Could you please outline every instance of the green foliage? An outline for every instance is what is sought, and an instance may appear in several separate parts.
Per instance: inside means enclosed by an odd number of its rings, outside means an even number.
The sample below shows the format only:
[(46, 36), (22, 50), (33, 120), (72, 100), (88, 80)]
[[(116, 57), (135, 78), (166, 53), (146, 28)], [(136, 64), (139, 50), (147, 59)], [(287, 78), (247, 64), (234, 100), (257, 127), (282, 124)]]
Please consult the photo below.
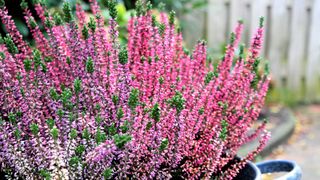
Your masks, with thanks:
[(53, 88), (50, 88), (50, 92), (49, 90), (50, 95), (53, 100), (58, 101), (60, 98), (59, 94), (57, 93), (55, 88), (51, 87)]
[(164, 78), (161, 76), (159, 79), (159, 81), (160, 85), (164, 83)]
[(54, 119), (51, 118), (46, 121), (46, 122), (50, 130), (51, 129), (54, 127), (55, 123)]
[(233, 45), (236, 39), (236, 36), (234, 32), (233, 31), (230, 35), (230, 44), (232, 44)]
[(122, 148), (126, 145), (124, 144), (126, 144), (131, 141), (132, 137), (131, 136), (126, 134), (122, 135), (117, 134), (113, 136), (114, 142), (117, 147), (121, 149)]
[(174, 25), (175, 17), (175, 12), (173, 11), (171, 11), (169, 15), (169, 23), (170, 25)]
[[(148, 0), (146, 4), (146, 9), (148, 10), (153, 7), (152, 6), (150, 7), (151, 3), (152, 4), (156, 7), (161, 11), (167, 10), (169, 11), (173, 10), (181, 14), (192, 12), (192, 10), (200, 9), (201, 8), (205, 7), (206, 4), (207, 6), (207, 0), (150, 0), (150, 4)], [(131, 0), (123, 0), (123, 1), (125, 5), (128, 9), (133, 9), (134, 7), (134, 5)], [(138, 14), (140, 14), (144, 11), (139, 10), (142, 12)], [(136, 7), (137, 9), (137, 5), (136, 3)]]
[(24, 0), (22, 0), (20, 4), (21, 8), (23, 9), (27, 9), (28, 7), (28, 3)]
[(96, 104), (95, 107), (96, 110), (100, 111), (101, 109), (101, 105), (100, 104)]
[(91, 57), (89, 57), (86, 62), (86, 71), (91, 74), (94, 72), (94, 63)]
[(264, 17), (262, 17), (264, 16), (260, 17), (259, 22), (259, 26), (261, 29), (264, 25)]
[(80, 162), (81, 161), (79, 157), (78, 156), (75, 156), (71, 157), (71, 158), (69, 162), (69, 165), (72, 167), (76, 167)]
[(75, 94), (79, 95), (78, 94), (81, 92), (81, 87), (82, 81), (78, 78), (74, 80), (74, 90)]
[(90, 17), (90, 19), (88, 23), (89, 30), (90, 28), (92, 32), (95, 32), (96, 28), (97, 27), (96, 22), (94, 18)]
[(82, 137), (87, 140), (89, 140), (91, 135), (90, 134), (89, 130), (86, 128), (85, 128), (82, 133)]
[(84, 25), (82, 30), (82, 34), (83, 38), (87, 40), (89, 36), (89, 30), (87, 26), (88, 25)]
[(35, 4), (40, 4), (38, 3), (43, 4), (43, 0), (32, 0), (32, 3)]
[(117, 18), (118, 13), (116, 8), (117, 2), (114, 0), (106, 0), (105, 3), (105, 4), (107, 7), (109, 11), (109, 13), (112, 19), (116, 20)]
[(71, 129), (70, 134), (70, 138), (72, 139), (76, 139), (78, 133), (76, 129), (72, 128), (74, 129)]
[(36, 123), (32, 123), (30, 126), (30, 129), (33, 135), (37, 135), (39, 132), (39, 127)]
[(251, 83), (251, 87), (255, 89), (256, 90), (257, 88), (258, 82), (259, 84), (260, 76), (258, 72), (258, 68), (261, 61), (260, 57), (259, 59), (258, 57), (253, 64), (252, 67), (252, 71), (254, 72), (255, 76)]
[(14, 136), (18, 139), (22, 138), (21, 137), (21, 132), (19, 128), (16, 128), (15, 132), (14, 130)]
[(8, 119), (10, 123), (15, 124), (17, 123), (17, 117), (15, 113), (11, 112), (8, 114)]
[(302, 98), (304, 93), (305, 95), (305, 89), (303, 88), (294, 90), (296, 91), (294, 93), (291, 89), (285, 88), (276, 88), (272, 86), (271, 86), (266, 97), (266, 104), (278, 104), (293, 108), (294, 107), (298, 105), (301, 101), (301, 96)]
[(119, 55), (119, 60), (120, 64), (125, 65), (128, 61), (128, 53), (126, 47), (122, 47), (120, 51), (118, 57)]
[(26, 71), (26, 72), (30, 72), (32, 69), (32, 61), (30, 59), (26, 59), (22, 62), (24, 63), (24, 67)]
[(200, 116), (201, 115), (204, 113), (204, 108), (202, 108), (204, 107), (200, 108), (198, 112)]
[(99, 144), (105, 141), (106, 139), (107, 138), (105, 133), (99, 129), (98, 129), (95, 136), (96, 143)]
[(144, 13), (144, 8), (141, 0), (137, 0), (136, 3), (136, 8), (137, 16), (142, 16)]
[(168, 101), (171, 107), (176, 109), (178, 114), (184, 109), (184, 106), (185, 100), (180, 92), (176, 92), (176, 94), (170, 99)]
[(5, 1), (4, 0), (0, 0), (0, 8), (4, 7), (5, 5)]
[(55, 25), (59, 26), (62, 25), (63, 25), (63, 21), (61, 17), (58, 13), (55, 13), (53, 16), (54, 21)]
[(29, 23), (31, 27), (32, 29), (33, 27), (33, 29), (37, 27), (37, 24), (33, 17), (30, 17), (29, 22)]
[(75, 151), (76, 155), (81, 156), (85, 151), (85, 146), (84, 145), (80, 145), (76, 147)]
[(239, 47), (239, 56), (240, 60), (245, 60), (246, 59), (244, 51), (245, 45), (243, 44), (242, 43)]
[(158, 26), (158, 21), (157, 23), (156, 16), (154, 15), (152, 15), (152, 26), (154, 27)]
[(20, 118), (22, 117), (23, 113), (20, 111), (19, 110), (16, 114), (17, 117)]
[(48, 170), (42, 169), (39, 171), (39, 175), (45, 179), (46, 180), (50, 180), (51, 178), (51, 176)]
[(165, 24), (161, 23), (158, 25), (159, 33), (162, 37), (163, 36), (166, 28)]
[(115, 95), (112, 96), (112, 102), (115, 104), (113, 105), (117, 105), (119, 101), (119, 96)]
[(114, 135), (116, 134), (117, 130), (114, 123), (113, 122), (110, 126), (109, 128), (108, 126), (108, 131), (109, 135), (113, 136)]
[(103, 175), (104, 179), (106, 180), (111, 178), (113, 174), (113, 172), (111, 168), (108, 168), (104, 170)]
[(66, 105), (68, 105), (70, 101), (69, 101), (72, 97), (72, 92), (69, 88), (65, 88), (62, 92), (61, 94), (61, 98), (63, 106), (66, 107), (68, 106)]
[(48, 18), (46, 18), (45, 22), (45, 26), (49, 28), (52, 28), (54, 24), (54, 22)]
[(25, 97), (25, 93), (23, 88), (21, 86), (20, 91), (21, 95), (24, 97)]
[(18, 48), (16, 46), (13, 41), (12, 37), (8, 34), (3, 39), (7, 47), (9, 52), (12, 54), (18, 54), (19, 52)]
[(153, 125), (151, 121), (149, 121), (146, 126), (146, 129), (147, 131), (151, 129), (152, 125)]
[(204, 81), (206, 86), (207, 85), (208, 85), (215, 75), (214, 72), (209, 72), (206, 76)]
[(126, 120), (126, 122), (125, 120), (123, 124), (120, 128), (122, 132), (123, 133), (124, 133), (128, 132), (130, 124), (128, 120)]
[(69, 2), (65, 1), (67, 2), (64, 2), (63, 7), (64, 17), (64, 21), (68, 23), (70, 23), (73, 19), (72, 10)]
[(151, 118), (155, 120), (157, 122), (161, 121), (160, 120), (161, 112), (161, 110), (158, 103), (157, 103), (152, 107), (151, 112)]
[(135, 88), (133, 88), (130, 93), (129, 97), (128, 104), (131, 110), (133, 110), (138, 106), (139, 102), (139, 90)]
[(228, 125), (228, 122), (226, 120), (222, 120), (221, 123), (221, 129), (220, 133), (219, 138), (223, 140), (223, 141), (226, 140), (228, 131), (227, 129)]
[(54, 140), (56, 141), (58, 139), (59, 135), (59, 130), (58, 129), (54, 127), (51, 131), (51, 134)]
[(33, 52), (33, 54), (34, 68), (36, 72), (38, 69), (42, 64), (41, 54), (39, 50), (38, 49), (34, 49)]
[(163, 138), (165, 139), (162, 139), (159, 149), (160, 152), (164, 151), (168, 146), (169, 142), (167, 138)]
[(146, 2), (146, 10), (148, 11), (152, 10), (153, 6), (149, 0)]
[(102, 119), (100, 115), (97, 115), (95, 118), (95, 122), (99, 125), (102, 121)]
[(265, 75), (269, 75), (270, 73), (270, 66), (267, 60), (265, 63), (265, 65), (264, 69)]
[(44, 62), (52, 62), (53, 58), (51, 56), (47, 56), (44, 58)]
[(117, 119), (120, 119), (124, 117), (124, 113), (122, 108), (119, 108), (117, 112)]

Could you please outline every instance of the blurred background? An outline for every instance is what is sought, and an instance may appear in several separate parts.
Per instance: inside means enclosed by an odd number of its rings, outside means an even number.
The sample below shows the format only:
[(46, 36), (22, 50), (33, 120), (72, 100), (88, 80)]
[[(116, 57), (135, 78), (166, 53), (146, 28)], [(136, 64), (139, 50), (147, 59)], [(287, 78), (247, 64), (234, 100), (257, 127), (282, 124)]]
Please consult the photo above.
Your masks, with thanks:
[[(320, 145), (318, 141), (320, 137), (320, 105), (317, 104), (320, 100), (320, 0), (150, 0), (157, 9), (168, 11), (175, 10), (178, 17), (177, 22), (182, 29), (185, 45), (191, 50), (199, 39), (204, 39), (208, 41), (209, 60), (218, 61), (223, 54), (226, 43), (238, 20), (243, 19), (245, 27), (242, 42), (248, 47), (252, 36), (258, 26), (259, 17), (265, 16), (265, 39), (262, 54), (264, 61), (270, 63), (272, 80), (265, 107), (262, 112), (261, 119), (269, 119), (268, 129), (272, 132), (272, 139), (266, 151), (262, 153), (261, 159), (289, 159), (297, 161), (302, 168), (304, 179), (320, 179), (320, 164)], [(134, 8), (135, 0), (117, 0), (121, 3), (117, 6), (121, 42), (125, 43), (127, 39), (126, 24)], [(32, 42), (29, 32), (24, 21), (22, 13), (19, 7), (21, 0), (6, 0), (6, 4), (18, 27), (26, 39)], [(52, 13), (61, 13), (62, 0), (46, 0), (45, 2)], [(90, 17), (90, 9), (87, 0), (82, 0), (82, 5)], [(106, 20), (109, 16), (107, 10), (102, 10)], [(5, 31), (1, 23), (0, 33), (5, 35)], [(78, 0), (67, 0), (73, 4)], [(265, 179), (272, 179), (275, 177), (265, 177)], [(31, 0), (28, 1), (31, 6)], [(246, 147), (243, 151), (247, 151)]]

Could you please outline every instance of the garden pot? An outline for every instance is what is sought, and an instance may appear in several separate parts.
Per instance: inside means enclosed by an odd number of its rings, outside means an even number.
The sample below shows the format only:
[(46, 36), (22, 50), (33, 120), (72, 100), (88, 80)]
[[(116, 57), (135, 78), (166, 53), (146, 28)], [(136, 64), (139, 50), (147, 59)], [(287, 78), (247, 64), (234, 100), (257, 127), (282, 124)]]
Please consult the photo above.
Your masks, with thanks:
[(246, 165), (243, 169), (241, 169), (239, 173), (234, 179), (237, 180), (261, 180), (261, 175), (260, 171), (257, 166), (253, 163), (249, 161), (248, 161)]
[(286, 172), (286, 174), (282, 176), (277, 178), (277, 180), (300, 180), (302, 175), (302, 173), (301, 169), (296, 163), (292, 161), (282, 160), (269, 160), (271, 161), (260, 162), (262, 163), (257, 163), (256, 165), (259, 169), (261, 173), (262, 174), (273, 173), (282, 172)]

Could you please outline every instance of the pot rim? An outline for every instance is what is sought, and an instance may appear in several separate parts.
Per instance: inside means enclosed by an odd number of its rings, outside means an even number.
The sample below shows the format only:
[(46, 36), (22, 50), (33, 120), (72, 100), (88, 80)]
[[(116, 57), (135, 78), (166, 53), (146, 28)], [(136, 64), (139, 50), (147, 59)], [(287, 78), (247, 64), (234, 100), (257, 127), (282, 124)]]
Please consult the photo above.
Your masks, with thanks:
[(255, 180), (261, 180), (262, 179), (262, 175), (260, 170), (257, 165), (250, 161), (247, 161), (247, 164), (256, 172), (256, 176)]
[(262, 174), (280, 172), (287, 172), (286, 174), (276, 179), (278, 180), (282, 180), (289, 179), (293, 177), (296, 177), (297, 180), (301, 179), (302, 172), (301, 169), (296, 162), (288, 160), (267, 160), (269, 161), (259, 162), (261, 163), (256, 163), (256, 165), (259, 169), (261, 173)]

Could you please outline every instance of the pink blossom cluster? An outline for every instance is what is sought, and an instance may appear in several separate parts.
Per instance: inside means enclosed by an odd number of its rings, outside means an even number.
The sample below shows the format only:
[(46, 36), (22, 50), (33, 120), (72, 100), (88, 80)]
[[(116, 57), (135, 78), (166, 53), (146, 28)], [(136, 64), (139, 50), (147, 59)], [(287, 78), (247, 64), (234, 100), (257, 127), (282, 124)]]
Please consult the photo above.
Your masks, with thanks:
[[(0, 17), (8, 32), (7, 36), (0, 39), (0, 168), (10, 178), (37, 179), (185, 179), (232, 179), (245, 165), (247, 160), (252, 160), (264, 147), (270, 136), (263, 122), (255, 131), (253, 125), (257, 119), (264, 102), (270, 80), (267, 71), (262, 75), (258, 70), (263, 33), (263, 18), (247, 52), (243, 45), (239, 45), (243, 26), (241, 21), (232, 34), (224, 56), (218, 65), (214, 66), (207, 61), (206, 43), (201, 40), (190, 54), (183, 46), (182, 33), (176, 29), (174, 13), (153, 15), (150, 3), (144, 6), (138, 1), (135, 15), (128, 22), (129, 41), (126, 46), (119, 45), (116, 3), (112, 0), (103, 1), (110, 11), (110, 19), (106, 30), (100, 7), (96, 0), (89, 0), (94, 17), (87, 19), (79, 3), (76, 8), (76, 17), (74, 17), (69, 2), (63, 5), (63, 16), (49, 13), (41, 1), (34, 1), (34, 7), (43, 24), (46, 35), (41, 30), (25, 0), (21, 4), (26, 22), (33, 36), (36, 46), (30, 46), (23, 40), (2, 0), (0, 4)], [(230, 166), (240, 147), (260, 136), (260, 145), (240, 161)]]

